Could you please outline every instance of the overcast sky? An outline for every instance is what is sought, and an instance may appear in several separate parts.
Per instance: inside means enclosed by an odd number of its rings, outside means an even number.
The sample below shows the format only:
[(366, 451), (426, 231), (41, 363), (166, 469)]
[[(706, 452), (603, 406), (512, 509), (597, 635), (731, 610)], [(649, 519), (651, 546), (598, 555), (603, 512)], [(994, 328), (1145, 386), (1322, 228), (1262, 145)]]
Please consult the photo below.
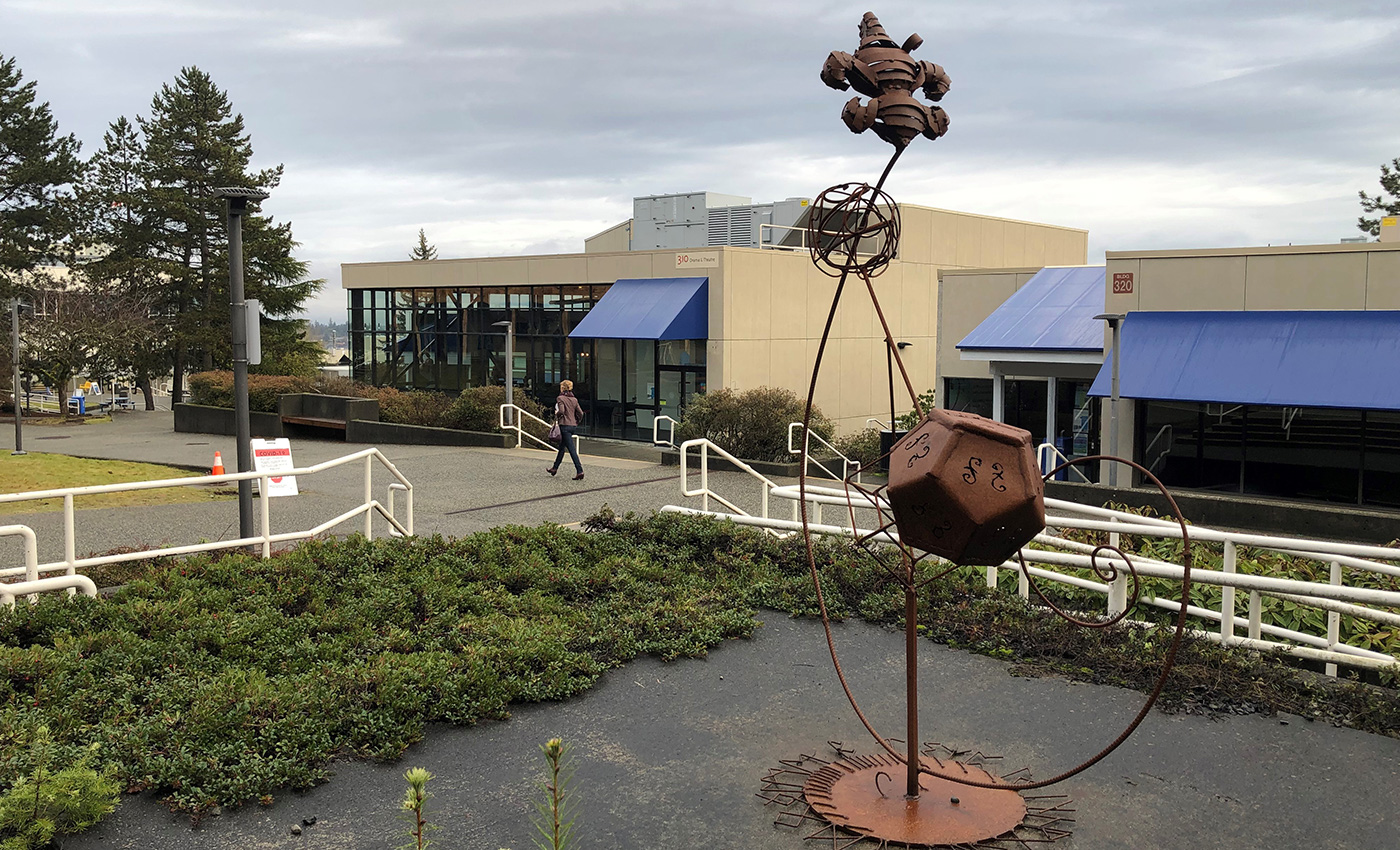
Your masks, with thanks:
[[(263, 210), (292, 223), (302, 256), (328, 284), (308, 309), (312, 319), (345, 318), (339, 263), (405, 259), (422, 226), (442, 258), (581, 251), (584, 238), (627, 218), (635, 195), (705, 190), (769, 200), (813, 195), (834, 182), (875, 179), (890, 149), (871, 134), (852, 135), (838, 119), (847, 94), (823, 87), (817, 74), (829, 50), (854, 51), (864, 3), (695, 0), (513, 0), (402, 0), (392, 3), (351, 0), (0, 0), (0, 54), (15, 57), (61, 124), (93, 152), (111, 120), (148, 114), (153, 93), (188, 64), (200, 67), (228, 92), (251, 133), (257, 167), (284, 162), (287, 175)], [(1400, 3), (1260, 0), (1141, 2), (885, 0), (873, 9), (897, 41), (916, 30), (926, 42), (914, 56), (944, 65), (954, 84), (944, 102), (951, 132), (935, 143), (917, 139), (886, 187), (900, 201), (1089, 229), (1091, 263), (1109, 250), (1332, 242), (1357, 234), (1357, 189), (1377, 190), (1380, 164), (1400, 155)]]

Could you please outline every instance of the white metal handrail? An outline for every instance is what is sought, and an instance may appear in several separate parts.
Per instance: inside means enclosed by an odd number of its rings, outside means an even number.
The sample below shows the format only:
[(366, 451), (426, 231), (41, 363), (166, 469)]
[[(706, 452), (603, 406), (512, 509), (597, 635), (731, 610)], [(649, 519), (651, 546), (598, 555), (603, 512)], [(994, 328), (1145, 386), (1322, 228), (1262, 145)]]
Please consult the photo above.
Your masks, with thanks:
[[(0, 577), (26, 575), (26, 583), (39, 573), (63, 570), (68, 578), (74, 577), (77, 568), (260, 545), (262, 558), (269, 558), (274, 544), (313, 538), (357, 516), (363, 516), (363, 533), (367, 539), (373, 536), (372, 519), (376, 513), (385, 519), (396, 536), (413, 536), (413, 489), (411, 483), (377, 448), (372, 447), (314, 465), (290, 470), (260, 471), (43, 490), (0, 495), (0, 505), (41, 499), (62, 498), (64, 518), (64, 560), (40, 564), (36, 563), (32, 574), (29, 567), (0, 568)], [(363, 462), (363, 503), (308, 530), (273, 534), (271, 530), (270, 497), (259, 498), (260, 533), (251, 537), (85, 558), (76, 557), (75, 497), (112, 493), (257, 480), (260, 493), (268, 493), (270, 479), (288, 476), (309, 476), (356, 462)], [(372, 497), (372, 474), (376, 460), (394, 479), (389, 486), (389, 508)], [(401, 522), (392, 508), (395, 492), (405, 493), (405, 513)], [(0, 585), (0, 592), (25, 593), (24, 584)], [(14, 533), (27, 539), (34, 533), (25, 526), (12, 526), (23, 531)]]
[(789, 455), (806, 456), (807, 460), (822, 470), (830, 478), (837, 480), (846, 481), (853, 467), (855, 471), (855, 483), (862, 483), (860, 478), (862, 468), (860, 462), (847, 457), (829, 442), (816, 433), (809, 430), (805, 431), (809, 438), (813, 438), (842, 461), (842, 473), (838, 476), (817, 458), (811, 456), (809, 442), (804, 440), (807, 444), (800, 448), (793, 446), (795, 429), (802, 428), (803, 422), (791, 422), (788, 427), (787, 442)]
[[(1192, 543), (1221, 547), (1223, 554), (1220, 570), (1197, 565), (1190, 571), (1194, 583), (1221, 587), (1222, 600), (1218, 610), (1188, 605), (1188, 615), (1217, 624), (1217, 629), (1195, 631), (1195, 635), (1227, 645), (1277, 651), (1324, 662), (1329, 675), (1335, 675), (1338, 664), (1375, 668), (1400, 667), (1400, 658), (1339, 641), (1340, 617), (1344, 615), (1392, 626), (1400, 625), (1400, 592), (1343, 584), (1344, 569), (1400, 577), (1400, 548), (1235, 532), (1191, 526)], [(1023, 549), (1030, 576), (1106, 595), (1109, 614), (1121, 612), (1128, 579), (1123, 560), (1099, 551), (1097, 564), (1119, 567), (1119, 580), (1109, 583), (1062, 573), (1056, 569), (1088, 570), (1096, 546), (1067, 539), (1058, 530), (1073, 529), (1108, 532), (1115, 540), (1123, 535), (1181, 539), (1180, 525), (1170, 521), (1048, 498), (1047, 530), (1035, 538), (1040, 547)], [(1272, 550), (1329, 564), (1328, 583), (1237, 572), (1238, 548), (1242, 546)], [(1327, 612), (1326, 635), (1262, 623), (1262, 597), (1280, 598)], [(805, 497), (810, 504), (842, 506), (849, 517), (857, 510), (877, 509), (889, 517), (889, 504), (884, 498), (861, 491), (808, 485)], [(734, 513), (710, 511), (707, 500), (700, 509), (668, 505), (662, 511), (711, 515), (781, 533), (800, 532), (803, 528), (795, 510), (793, 520), (751, 516), (720, 501)], [(873, 530), (820, 522), (820, 514), (808, 527), (815, 533), (898, 543), (895, 530), (875, 535)], [(1134, 554), (1132, 562), (1139, 575), (1180, 581), (1184, 571), (1181, 565)], [(1020, 564), (1012, 560), (985, 569), (987, 585), (994, 587), (1002, 568), (1021, 573)], [(769, 488), (769, 496), (795, 501), (802, 497), (795, 486)], [(1144, 595), (1141, 604), (1176, 610), (1181, 601)], [(1236, 614), (1235, 595), (1237, 590), (1248, 595), (1248, 616)], [(1029, 583), (1022, 575), (1017, 592), (1029, 599)]]
[[(709, 502), (712, 498), (730, 510), (744, 516), (751, 516), (728, 500), (711, 490), (709, 486), (709, 453), (713, 451), (761, 483), (761, 518), (767, 518), (769, 509), (769, 494), (777, 485), (765, 476), (755, 470), (748, 464), (707, 439), (699, 438), (683, 442), (679, 448), (679, 458), (682, 495), (688, 497), (701, 497), (704, 510), (709, 510)], [(699, 462), (700, 488), (692, 490), (688, 486), (688, 457), (690, 448), (699, 448)]]
[[(674, 440), (676, 427), (680, 422), (666, 415), (662, 414), (653, 418), (652, 439), (653, 445), (676, 447)], [(660, 439), (659, 428), (662, 421), (669, 422), (668, 431), (668, 437), (664, 440)]]
[[(517, 438), (516, 448), (523, 448), (523, 439), (527, 438), (541, 447), (549, 451), (554, 451), (559, 447), (547, 441), (534, 436), (524, 430), (522, 417), (527, 417), (548, 429), (552, 427), (551, 423), (537, 417), (515, 404), (502, 404), (499, 409), (499, 427), (504, 431), (515, 431)], [(580, 446), (580, 435), (574, 434), (574, 446), (576, 453)], [(516, 414), (508, 424), (506, 420), (506, 412), (508, 408)]]
[[(1150, 472), (1156, 473), (1159, 464), (1170, 454), (1174, 444), (1174, 427), (1170, 422), (1162, 426), (1143, 451), (1142, 457), (1146, 459), (1151, 458), (1150, 463), (1147, 459), (1143, 461)], [(1166, 437), (1165, 447), (1154, 459), (1152, 456), (1152, 451), (1164, 436)]]
[(42, 393), (24, 392), (24, 409), (47, 413), (51, 412), (56, 414), (61, 412), (64, 401), (56, 396)]
[(39, 578), (40, 567), (37, 554), (37, 538), (32, 529), (22, 525), (0, 526), (0, 537), (23, 537), (24, 556), (23, 581), (6, 583), (0, 583), (0, 604), (13, 606), (16, 596), (27, 595), (33, 602), (36, 593), (49, 590), (66, 589), (71, 593), (80, 588), (89, 598), (98, 595), (95, 583), (86, 576), (76, 575), (70, 569), (66, 575), (46, 578)]
[[(1046, 442), (1037, 446), (1037, 463), (1042, 475), (1047, 474), (1052, 469), (1062, 464), (1069, 463), (1071, 459), (1065, 455), (1052, 443)], [(1078, 466), (1068, 466), (1067, 470), (1079, 476), (1084, 483), (1093, 483)]]

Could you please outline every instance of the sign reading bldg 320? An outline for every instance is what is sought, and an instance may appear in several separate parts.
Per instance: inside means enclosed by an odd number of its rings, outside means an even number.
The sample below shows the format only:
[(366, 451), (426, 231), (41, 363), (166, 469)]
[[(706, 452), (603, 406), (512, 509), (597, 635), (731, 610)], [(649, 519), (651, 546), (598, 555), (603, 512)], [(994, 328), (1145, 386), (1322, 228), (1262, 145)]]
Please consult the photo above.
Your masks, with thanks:
[(1131, 272), (1117, 272), (1112, 275), (1112, 290), (1113, 294), (1129, 294), (1133, 293), (1134, 287), (1134, 274)]

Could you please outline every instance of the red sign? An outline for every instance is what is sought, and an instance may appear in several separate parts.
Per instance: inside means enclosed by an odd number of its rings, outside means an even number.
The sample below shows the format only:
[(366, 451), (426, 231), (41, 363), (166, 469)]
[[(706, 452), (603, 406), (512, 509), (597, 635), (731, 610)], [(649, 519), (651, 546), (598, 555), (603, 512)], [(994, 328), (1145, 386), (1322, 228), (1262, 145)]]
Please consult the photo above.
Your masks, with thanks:
[(1133, 272), (1121, 272), (1119, 273), (1114, 273), (1112, 281), (1113, 287), (1112, 292), (1115, 294), (1133, 294), (1134, 278)]

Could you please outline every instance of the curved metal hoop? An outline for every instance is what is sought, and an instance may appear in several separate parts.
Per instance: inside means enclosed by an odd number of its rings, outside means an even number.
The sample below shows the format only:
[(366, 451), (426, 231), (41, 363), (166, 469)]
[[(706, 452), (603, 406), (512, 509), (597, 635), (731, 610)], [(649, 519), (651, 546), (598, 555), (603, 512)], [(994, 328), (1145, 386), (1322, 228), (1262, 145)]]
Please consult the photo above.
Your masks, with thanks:
[[(1150, 470), (1130, 460), (1101, 455), (1075, 459), (1072, 464), (1106, 460), (1123, 463), (1137, 470), (1163, 494), (1180, 526), (1183, 540), (1183, 571), (1180, 606), (1171, 643), (1161, 671), (1150, 694), (1135, 716), (1116, 738), (1097, 754), (1074, 767), (1042, 780), (1009, 786), (936, 771), (921, 763), (918, 767), (920, 773), (972, 787), (1000, 789), (1030, 790), (1050, 786), (1083, 772), (1115, 751), (1141, 724), (1160, 696), (1184, 638), (1189, 599), (1192, 555), (1188, 528), (1172, 495)], [(806, 495), (808, 448), (804, 440), (799, 477), (799, 506), (810, 576), (814, 585), (830, 656), (841, 687), (859, 720), (879, 746), (902, 764), (907, 764), (907, 757), (899, 752), (876, 730), (859, 705), (841, 668), (815, 558)], [(810, 426), (814, 398), (823, 357), (847, 276), (854, 270), (865, 281), (877, 312), (879, 306), (868, 276), (854, 266), (842, 268), (813, 366), (803, 419), (804, 433)], [(1103, 623), (1089, 623), (1077, 620), (1056, 609), (1060, 616), (1086, 626), (1103, 627), (1119, 621), (1122, 617)], [(902, 149), (895, 153), (875, 189), (878, 193)], [(1116, 568), (1111, 565), (1107, 571), (1094, 570), (1100, 575), (1117, 576)], [(1046, 475), (1052, 476), (1070, 464), (1063, 464)], [(1123, 557), (1136, 581), (1136, 572), (1128, 559)], [(911, 399), (919, 405), (910, 387)]]
[[(820, 193), (811, 206), (808, 217), (807, 238), (814, 265), (825, 274), (834, 277), (855, 273), (866, 279), (878, 275), (896, 255), (900, 236), (900, 218), (898, 208), (891, 197), (880, 188), (864, 183), (844, 183), (827, 189)], [(860, 255), (861, 249), (873, 247), (872, 253)]]
[[(1124, 563), (1132, 579), (1132, 587), (1129, 601), (1121, 612), (1109, 618), (1098, 620), (1087, 620), (1079, 619), (1057, 605), (1047, 597), (1031, 574), (1022, 549), (1017, 552), (1018, 561), (1029, 586), (1045, 606), (1070, 623), (1085, 628), (1105, 628), (1121, 622), (1136, 608), (1141, 596), (1141, 579), (1130, 557), (1119, 546), (1103, 544), (1095, 547), (1090, 554), (1090, 568), (1100, 580), (1110, 584), (1118, 579), (1119, 571), (1115, 562), (1109, 559), (1105, 565), (1099, 564), (1099, 554), (1109, 552)], [(1111, 456), (1093, 456), (1067, 461), (1044, 475), (1043, 480), (1048, 481), (1059, 472), (1079, 463), (1094, 462)], [(1172, 496), (1162, 488), (1169, 501)]]

